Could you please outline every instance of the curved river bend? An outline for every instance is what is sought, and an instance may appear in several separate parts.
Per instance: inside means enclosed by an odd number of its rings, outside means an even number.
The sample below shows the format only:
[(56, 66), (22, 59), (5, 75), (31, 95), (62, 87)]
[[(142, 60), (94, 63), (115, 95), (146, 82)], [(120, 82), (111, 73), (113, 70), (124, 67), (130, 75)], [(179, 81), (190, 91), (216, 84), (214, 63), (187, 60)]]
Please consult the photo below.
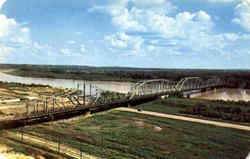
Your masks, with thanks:
[[(82, 80), (59, 79), (42, 78), (22, 77), (7, 74), (0, 72), (0, 81), (9, 82), (14, 82), (28, 84), (38, 84), (49, 85), (53, 87), (64, 88), (72, 88), (76, 89), (78, 84), (80, 84), (80, 89), (82, 89), (84, 81)], [(250, 90), (238, 89), (221, 89), (214, 92), (204, 93), (199, 96), (196, 96), (196, 98), (215, 100), (229, 100), (240, 101), (238, 100), (250, 101)], [(124, 93), (126, 93), (130, 91), (131, 87), (133, 84), (128, 82), (120, 82), (100, 81), (87, 81), (86, 90), (87, 93), (90, 92), (89, 86), (91, 83), (94, 87), (91, 92), (95, 93), (96, 88), (113, 91)]]
[[(7, 74), (0, 72), (0, 81), (7, 82), (13, 82), (27, 84), (37, 84), (48, 85), (53, 87), (62, 88), (71, 88), (76, 89), (78, 84), (79, 84), (79, 88), (82, 89), (83, 87), (83, 83), (86, 81), (81, 80), (61, 79), (40, 78), (25, 77), (21, 77)], [(94, 93), (96, 89), (96, 88), (113, 91), (124, 93), (126, 93), (130, 91), (132, 84), (133, 83), (125, 82), (119, 82), (101, 81), (87, 81), (86, 84), (86, 92), (89, 92), (90, 84), (92, 85), (92, 92)]]
[(250, 101), (250, 90), (240, 89), (220, 89), (215, 92), (211, 91), (211, 92), (201, 94), (200, 96), (196, 96), (195, 98), (205, 99), (214, 100), (225, 100), (241, 101), (239, 100), (246, 101)]

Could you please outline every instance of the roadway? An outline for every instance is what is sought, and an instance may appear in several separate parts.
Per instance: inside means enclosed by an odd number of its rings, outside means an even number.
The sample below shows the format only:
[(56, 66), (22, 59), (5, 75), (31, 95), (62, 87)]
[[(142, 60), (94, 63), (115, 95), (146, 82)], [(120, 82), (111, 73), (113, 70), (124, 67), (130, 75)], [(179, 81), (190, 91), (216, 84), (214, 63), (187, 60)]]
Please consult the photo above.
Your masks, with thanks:
[(198, 123), (210, 125), (221, 127), (236, 129), (240, 130), (249, 131), (250, 131), (250, 127), (249, 126), (245, 126), (241, 125), (233, 124), (222, 122), (213, 121), (207, 120), (199, 119), (188, 117), (173, 115), (160, 113), (149, 111), (138, 111), (137, 109), (122, 107), (120, 108), (116, 108), (116, 110), (129, 112), (133, 112), (135, 113), (147, 115), (160, 117), (165, 118), (173, 119), (176, 120), (180, 120), (185, 121)]

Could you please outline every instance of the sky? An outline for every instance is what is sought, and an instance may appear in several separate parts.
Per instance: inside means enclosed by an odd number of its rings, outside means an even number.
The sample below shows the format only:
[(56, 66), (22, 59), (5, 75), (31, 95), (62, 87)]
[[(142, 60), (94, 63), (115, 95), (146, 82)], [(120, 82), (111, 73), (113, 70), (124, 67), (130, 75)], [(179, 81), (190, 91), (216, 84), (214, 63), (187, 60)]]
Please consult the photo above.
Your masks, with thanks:
[(191, 68), (214, 69), (250, 69), (250, 0), (132, 0), (0, 0), (0, 63), (27, 64), (83, 65), (98, 66), (146, 67), (161, 68)]

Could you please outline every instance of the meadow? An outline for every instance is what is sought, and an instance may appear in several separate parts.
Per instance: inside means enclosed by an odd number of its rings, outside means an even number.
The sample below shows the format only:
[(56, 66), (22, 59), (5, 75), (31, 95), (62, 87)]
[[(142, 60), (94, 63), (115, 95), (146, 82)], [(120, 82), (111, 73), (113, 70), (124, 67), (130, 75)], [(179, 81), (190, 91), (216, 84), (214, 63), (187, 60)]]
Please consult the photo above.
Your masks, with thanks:
[(188, 158), (197, 159), (212, 159), (220, 159), (224, 158), (237, 159), (246, 157), (250, 149), (250, 132), (218, 127), (194, 123), (144, 115), (116, 110), (112, 110), (107, 112), (96, 114), (88, 118), (80, 117), (73, 120), (56, 122), (33, 126), (27, 126), (21, 130), (30, 135), (36, 136), (57, 142), (60, 140), (60, 143), (98, 157), (105, 158), (118, 158), (129, 159), (133, 158), (158, 159), (175, 159), (173, 158), (184, 159)]

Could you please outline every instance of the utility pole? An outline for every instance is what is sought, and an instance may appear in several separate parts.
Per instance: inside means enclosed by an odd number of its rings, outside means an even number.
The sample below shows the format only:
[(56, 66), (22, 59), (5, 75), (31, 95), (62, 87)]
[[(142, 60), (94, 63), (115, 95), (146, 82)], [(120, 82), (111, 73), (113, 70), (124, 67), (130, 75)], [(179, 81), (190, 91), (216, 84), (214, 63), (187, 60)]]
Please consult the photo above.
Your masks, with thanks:
[(45, 106), (45, 111), (47, 114), (48, 110), (48, 97), (46, 97)]
[(46, 111), (46, 107), (45, 109), (46, 105), (45, 107), (46, 104), (46, 101), (43, 101), (43, 111), (45, 114)]
[(26, 110), (27, 116), (29, 112), (28, 105), (26, 102)]
[(57, 148), (59, 154), (60, 152), (60, 136), (58, 136), (58, 147)]
[(84, 80), (83, 89), (83, 103), (84, 107), (86, 103), (86, 96), (85, 98), (86, 94), (86, 82)]
[(90, 97), (92, 93), (92, 84), (89, 85), (90, 89)]
[(53, 97), (53, 105), (52, 110), (54, 113), (55, 107), (55, 97)]
[(33, 103), (33, 112), (31, 113), (35, 114), (36, 110), (36, 105), (37, 104)]

